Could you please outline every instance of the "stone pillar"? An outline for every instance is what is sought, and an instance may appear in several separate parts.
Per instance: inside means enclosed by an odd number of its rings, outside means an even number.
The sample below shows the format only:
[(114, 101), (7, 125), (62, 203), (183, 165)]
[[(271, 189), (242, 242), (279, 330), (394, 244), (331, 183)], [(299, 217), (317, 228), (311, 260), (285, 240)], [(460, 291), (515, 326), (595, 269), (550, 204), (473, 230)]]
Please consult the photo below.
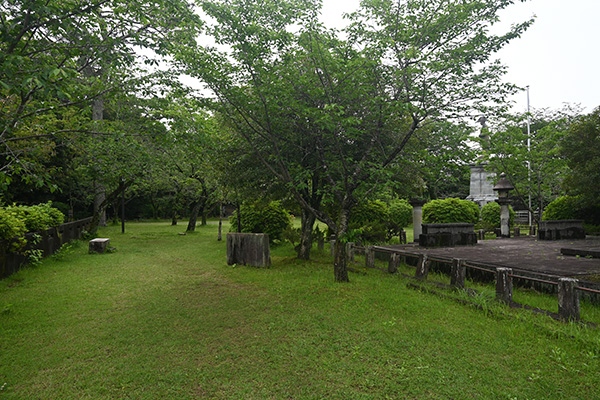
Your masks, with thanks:
[(400, 258), (399, 254), (395, 253), (391, 253), (389, 258), (388, 267), (388, 273), (392, 274), (397, 272), (400, 262)]
[(558, 282), (558, 303), (559, 315), (566, 320), (579, 320), (580, 316), (579, 303), (579, 296), (577, 291), (575, 288), (578, 282), (578, 279), (568, 278), (560, 278)]
[(422, 280), (426, 280), (427, 278), (430, 262), (427, 258), (427, 255), (423, 254), (421, 254), (420, 256), (419, 254), (419, 259), (417, 264), (415, 276), (416, 278)]
[(509, 275), (512, 274), (512, 269), (508, 268), (497, 268), (496, 273), (496, 299), (506, 304), (512, 303), (513, 288), (512, 279)]
[(451, 285), (458, 288), (463, 289), (465, 286), (466, 267), (463, 264), (463, 260), (454, 258), (452, 261), (451, 274)]
[(417, 199), (413, 199), (408, 202), (412, 205), (413, 209), (413, 242), (419, 242), (419, 237), (422, 233), (422, 208), (426, 201), (426, 200)]
[(510, 237), (510, 228), (509, 224), (510, 220), (509, 205), (509, 200), (500, 198), (496, 201), (500, 204), (501, 211), (500, 209), (500, 225), (501, 225), (500, 229), (502, 237)]
[(368, 268), (374, 268), (375, 266), (375, 254), (374, 247), (372, 246), (365, 246), (365, 267)]

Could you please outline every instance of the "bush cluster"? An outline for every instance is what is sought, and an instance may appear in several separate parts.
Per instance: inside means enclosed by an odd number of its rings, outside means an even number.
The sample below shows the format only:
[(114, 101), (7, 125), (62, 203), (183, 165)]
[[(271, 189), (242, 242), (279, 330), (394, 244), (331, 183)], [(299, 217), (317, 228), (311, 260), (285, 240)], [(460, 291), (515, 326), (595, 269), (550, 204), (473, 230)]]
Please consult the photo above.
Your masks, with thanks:
[(479, 222), (480, 211), (478, 205), (472, 201), (455, 198), (446, 198), (448, 199), (433, 200), (427, 203), (423, 207), (423, 223), (471, 223), (475, 224)]
[(547, 205), (543, 213), (542, 218), (544, 220), (563, 220), (578, 219), (581, 207), (581, 202), (579, 196), (561, 196), (556, 199)]
[(377, 243), (385, 241), (387, 237), (387, 226), (389, 219), (389, 213), (387, 204), (378, 200), (359, 203), (353, 208), (349, 217), (348, 230), (354, 233), (353, 240), (363, 243)]
[(48, 202), (32, 206), (18, 206), (14, 205), (5, 207), (0, 207), (0, 238), (5, 240), (20, 236), (28, 232), (42, 231), (49, 228), (58, 226), (64, 222), (64, 214), (57, 209), (52, 207), (52, 203)]
[[(254, 204), (244, 205), (240, 206), (241, 222), (241, 228), (242, 232), (251, 233), (267, 233), (271, 242), (281, 239), (284, 232), (291, 227), (291, 217), (287, 210), (285, 210), (279, 201), (273, 201), (268, 203), (263, 203), (259, 202)], [(237, 230), (238, 215), (235, 211), (230, 218), (231, 227), (231, 231)]]
[(354, 207), (350, 215), (349, 222), (349, 229), (353, 234), (353, 239), (362, 243), (381, 243), (389, 240), (394, 236), (399, 235), (403, 228), (409, 225), (412, 221), (412, 208), (406, 200), (402, 199), (396, 199), (391, 201), (389, 205), (384, 202), (379, 200), (363, 202)]
[(543, 220), (557, 220), (580, 219), (584, 221), (584, 227), (588, 233), (596, 233), (600, 232), (600, 204), (587, 204), (581, 196), (567, 196), (569, 195), (557, 198), (549, 204), (544, 211), (542, 217)]

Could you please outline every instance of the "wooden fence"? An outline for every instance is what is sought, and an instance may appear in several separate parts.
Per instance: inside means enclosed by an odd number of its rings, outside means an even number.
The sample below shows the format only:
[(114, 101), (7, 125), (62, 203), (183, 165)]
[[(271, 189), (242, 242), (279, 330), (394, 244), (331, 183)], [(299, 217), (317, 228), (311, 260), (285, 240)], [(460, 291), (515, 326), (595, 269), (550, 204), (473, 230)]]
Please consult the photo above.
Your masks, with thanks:
[[(43, 258), (49, 256), (61, 248), (62, 245), (76, 239), (80, 239), (83, 231), (87, 229), (91, 221), (91, 217), (77, 221), (62, 224), (58, 227), (50, 228), (44, 231), (28, 233), (23, 237), (26, 241), (25, 247), (17, 245), (20, 238), (14, 238), (10, 240), (4, 240), (0, 241), (0, 280), (14, 273), (24, 266), (29, 260), (30, 251), (41, 250)], [(19, 248), (19, 251), (10, 251), (14, 247)]]
[[(557, 294), (558, 300), (558, 315), (547, 310), (539, 310), (551, 316), (565, 320), (580, 320), (579, 300), (582, 296), (595, 303), (600, 303), (600, 286), (591, 282), (581, 282), (576, 279), (538, 273), (534, 273), (480, 263), (475, 263), (462, 259), (439, 257), (430, 257), (425, 254), (376, 246), (357, 247), (349, 243), (347, 250), (349, 260), (353, 260), (355, 250), (365, 254), (365, 267), (377, 269), (392, 273), (396, 273), (401, 262), (415, 266), (415, 279), (425, 281), (434, 262), (437, 268), (449, 273), (451, 281), (450, 285), (458, 289), (465, 289), (465, 279), (470, 275), (482, 280), (496, 280), (496, 299), (513, 307), (534, 309), (520, 304), (513, 301), (513, 286), (519, 286), (524, 287), (529, 286), (543, 291)], [(388, 262), (387, 269), (376, 266), (375, 261), (378, 255), (386, 255)]]

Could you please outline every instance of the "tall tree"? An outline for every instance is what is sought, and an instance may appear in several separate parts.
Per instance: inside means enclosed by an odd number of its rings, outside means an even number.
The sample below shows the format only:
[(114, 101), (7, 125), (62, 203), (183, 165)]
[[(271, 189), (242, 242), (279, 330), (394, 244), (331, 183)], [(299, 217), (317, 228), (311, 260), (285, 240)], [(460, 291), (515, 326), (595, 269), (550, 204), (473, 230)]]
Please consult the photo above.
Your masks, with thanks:
[[(252, 146), (253, 152), (274, 175), (284, 182), (304, 210), (327, 224), (337, 237), (334, 264), (334, 276), (337, 281), (348, 281), (344, 243), (347, 239), (349, 214), (359, 198), (365, 198), (392, 174), (396, 160), (414, 134), (426, 124), (437, 119), (470, 115), (474, 108), (486, 112), (501, 104), (516, 87), (500, 82), (504, 69), (498, 62), (489, 63), (489, 56), (521, 33), (531, 21), (515, 26), (504, 36), (489, 35), (489, 26), (497, 21), (497, 13), (513, 1), (456, 1), (437, 0), (425, 2), (415, 0), (385, 1), (363, 1), (361, 10), (355, 14), (346, 41), (339, 39), (335, 32), (326, 30), (317, 23), (318, 4), (303, 2), (264, 2), (257, 6), (241, 0), (203, 2), (204, 10), (216, 21), (210, 31), (218, 45), (226, 46), (221, 52), (214, 48), (198, 48), (183, 58), (189, 73), (205, 81), (217, 96), (219, 109), (228, 116), (238, 131)], [(315, 193), (318, 201), (313, 203), (307, 193)]]
[[(561, 110), (554, 111), (548, 110), (534, 110), (529, 116), (530, 122), (530, 132), (528, 136), (526, 122), (529, 115), (523, 114), (511, 116), (490, 129), (488, 136), (480, 140), (489, 169), (498, 173), (504, 172), (515, 188), (515, 196), (521, 207), (529, 209), (528, 196), (532, 197), (532, 207), (530, 211), (535, 218), (540, 215), (546, 205), (557, 197), (563, 194), (563, 180), (568, 169), (566, 159), (561, 153), (561, 147), (569, 126), (579, 112), (577, 108), (567, 107)], [(539, 209), (539, 214), (534, 212), (535, 208)]]
[(580, 116), (569, 126), (567, 134), (562, 144), (562, 153), (567, 159), (570, 170), (565, 181), (566, 186), (573, 194), (580, 195), (588, 206), (596, 205), (600, 204), (600, 107), (599, 107), (589, 114)]
[[(42, 147), (55, 140), (76, 140), (81, 133), (99, 131), (100, 125), (78, 120), (67, 120), (68, 114), (62, 111), (78, 108), (94, 109), (98, 117), (103, 99), (127, 86), (148, 80), (153, 72), (145, 67), (156, 64), (158, 57), (168, 54), (172, 49), (172, 43), (194, 43), (199, 21), (190, 4), (183, 0), (126, 1), (122, 0), (62, 1), (12, 0), (0, 3), (0, 118), (0, 184), (9, 185), (15, 176), (26, 176), (40, 184), (47, 183), (47, 178), (26, 155), (29, 149)], [(46, 124), (43, 129), (34, 130), (36, 122), (52, 116), (62, 119), (59, 124)], [(139, 48), (150, 49), (152, 56), (140, 57)]]

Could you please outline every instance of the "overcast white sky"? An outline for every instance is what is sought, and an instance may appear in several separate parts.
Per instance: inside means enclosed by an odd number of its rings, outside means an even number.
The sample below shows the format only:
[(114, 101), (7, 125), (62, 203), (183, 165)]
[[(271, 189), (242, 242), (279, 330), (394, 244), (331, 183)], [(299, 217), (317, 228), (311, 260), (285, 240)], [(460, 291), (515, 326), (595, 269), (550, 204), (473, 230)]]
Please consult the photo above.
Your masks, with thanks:
[[(496, 55), (509, 69), (506, 80), (522, 87), (530, 85), (530, 104), (532, 108), (561, 108), (563, 103), (580, 104), (584, 107), (584, 112), (588, 113), (600, 105), (600, 0), (530, 0), (524, 3), (518, 2), (502, 12), (501, 20), (507, 27), (536, 15), (536, 21), (521, 38), (516, 39)], [(358, 6), (360, 0), (323, 0), (323, 19), (328, 26), (341, 28), (347, 24), (342, 18), (342, 13), (354, 11)], [(526, 111), (526, 93), (514, 97), (514, 112)]]

